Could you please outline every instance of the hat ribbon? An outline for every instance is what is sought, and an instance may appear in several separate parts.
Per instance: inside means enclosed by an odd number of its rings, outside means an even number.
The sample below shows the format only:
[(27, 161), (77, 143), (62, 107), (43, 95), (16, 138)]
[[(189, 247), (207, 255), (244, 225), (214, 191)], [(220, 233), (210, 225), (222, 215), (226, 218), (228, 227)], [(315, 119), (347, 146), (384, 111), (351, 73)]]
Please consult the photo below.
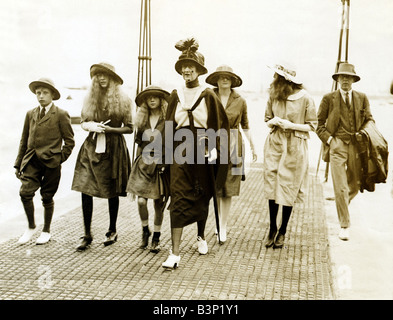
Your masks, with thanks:
[(294, 77), (296, 77), (296, 71), (290, 70), (285, 68), (281, 65), (275, 65), (275, 68), (284, 72)]

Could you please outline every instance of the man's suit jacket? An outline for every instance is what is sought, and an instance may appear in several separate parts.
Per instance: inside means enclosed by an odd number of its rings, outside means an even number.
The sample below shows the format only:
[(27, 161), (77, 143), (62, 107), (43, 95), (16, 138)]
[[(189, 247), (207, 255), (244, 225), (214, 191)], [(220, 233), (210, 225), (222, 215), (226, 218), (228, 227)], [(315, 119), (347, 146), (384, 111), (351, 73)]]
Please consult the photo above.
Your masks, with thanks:
[(74, 137), (74, 133), (71, 124), (71, 120), (68, 112), (58, 107), (53, 104), (51, 108), (41, 120), (39, 119), (40, 107), (29, 110), (26, 115), (18, 152), (14, 167), (22, 171), (34, 154), (49, 168), (54, 168), (58, 166), (69, 157), (75, 144)]
[[(340, 113), (341, 99), (340, 89), (327, 94), (322, 98), (318, 112), (318, 126), (316, 132), (322, 142), (327, 143), (328, 138), (335, 135), (340, 123), (341, 111)], [(367, 96), (363, 93), (352, 90), (352, 101), (355, 112), (355, 128), (356, 132), (360, 131), (365, 124), (369, 121), (374, 121), (370, 109), (369, 102)]]

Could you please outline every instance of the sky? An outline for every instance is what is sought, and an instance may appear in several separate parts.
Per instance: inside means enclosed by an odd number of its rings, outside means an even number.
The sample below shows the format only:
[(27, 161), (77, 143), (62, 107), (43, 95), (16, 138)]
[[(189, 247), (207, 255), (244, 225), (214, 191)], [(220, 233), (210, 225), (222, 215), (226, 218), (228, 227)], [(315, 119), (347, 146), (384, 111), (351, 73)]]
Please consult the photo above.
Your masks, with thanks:
[[(277, 1), (255, 0), (151, 0), (152, 82), (169, 90), (183, 81), (173, 68), (181, 52), (173, 47), (178, 40), (195, 37), (199, 43), (199, 51), (205, 56), (205, 64), (210, 74), (221, 64), (229, 64), (243, 80), (242, 90), (257, 91), (266, 90), (272, 80), (273, 72), (267, 66), (283, 60), (293, 66), (310, 91), (329, 92), (332, 86), (332, 76), (337, 61), (342, 4), (340, 0), (283, 0)], [(141, 0), (12, 0), (0, 0), (0, 84), (9, 94), (25, 90), (31, 81), (44, 76), (52, 78), (59, 87), (67, 86), (72, 87), (90, 85), (89, 69), (91, 65), (102, 61), (112, 63), (124, 81), (125, 86), (136, 88), (137, 81)], [(393, 75), (393, 1), (389, 0), (350, 0), (349, 62), (354, 64), (361, 81), (354, 88), (371, 95), (387, 95)]]

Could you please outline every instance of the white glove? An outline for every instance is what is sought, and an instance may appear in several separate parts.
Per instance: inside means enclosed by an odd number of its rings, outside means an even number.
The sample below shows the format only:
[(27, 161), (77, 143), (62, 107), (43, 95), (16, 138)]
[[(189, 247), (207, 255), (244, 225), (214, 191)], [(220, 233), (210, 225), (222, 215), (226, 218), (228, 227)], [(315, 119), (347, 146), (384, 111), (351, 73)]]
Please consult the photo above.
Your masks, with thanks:
[(213, 148), (209, 153), (208, 157), (208, 161), (211, 162), (215, 161), (217, 158), (217, 149), (215, 148)]
[(104, 125), (101, 123), (96, 122), (92, 121), (88, 121), (90, 122), (83, 122), (81, 125), (82, 129), (83, 129), (86, 131), (92, 132), (96, 132), (100, 133), (104, 132)]
[(278, 126), (279, 125), (278, 122), (282, 119), (276, 116), (275, 117), (271, 119), (268, 121), (267, 122), (268, 127), (271, 128), (274, 126)]

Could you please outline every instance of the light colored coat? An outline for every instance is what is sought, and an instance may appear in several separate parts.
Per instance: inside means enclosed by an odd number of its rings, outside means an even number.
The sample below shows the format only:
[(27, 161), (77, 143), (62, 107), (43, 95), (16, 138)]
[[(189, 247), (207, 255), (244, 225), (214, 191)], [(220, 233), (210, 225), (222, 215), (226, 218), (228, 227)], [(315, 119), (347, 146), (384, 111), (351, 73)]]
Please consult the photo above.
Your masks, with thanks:
[[(293, 206), (296, 200), (302, 201), (303, 190), (305, 186), (308, 169), (308, 144), (309, 132), (289, 130), (284, 131), (278, 127), (273, 127), (266, 139), (264, 150), (264, 187), (265, 197), (269, 200), (274, 200), (277, 204), (289, 206)], [(304, 90), (302, 90), (296, 94), (289, 97), (286, 101), (268, 100), (265, 116), (265, 122), (277, 116), (297, 124), (309, 124), (312, 130), (315, 130), (317, 123), (316, 111), (314, 102), (310, 95)]]

